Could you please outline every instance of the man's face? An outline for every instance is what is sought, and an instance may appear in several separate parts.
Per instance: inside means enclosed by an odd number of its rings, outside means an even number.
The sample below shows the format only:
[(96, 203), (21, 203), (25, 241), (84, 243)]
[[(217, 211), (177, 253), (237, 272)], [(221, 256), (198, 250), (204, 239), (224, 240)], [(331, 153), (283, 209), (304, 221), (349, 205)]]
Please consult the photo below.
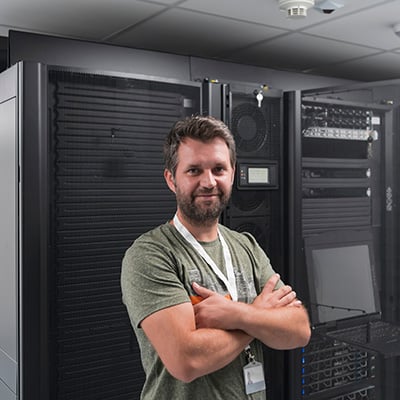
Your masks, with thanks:
[(178, 151), (178, 163), (174, 179), (169, 171), (165, 171), (165, 178), (171, 190), (175, 192), (178, 206), (178, 212), (185, 218), (196, 224), (204, 225), (215, 222), (219, 217), (221, 213), (227, 205), (231, 192), (232, 184), (234, 176), (234, 170), (230, 163), (230, 157), (229, 150), (224, 140), (220, 138), (216, 138), (206, 143), (188, 138), (180, 144)]

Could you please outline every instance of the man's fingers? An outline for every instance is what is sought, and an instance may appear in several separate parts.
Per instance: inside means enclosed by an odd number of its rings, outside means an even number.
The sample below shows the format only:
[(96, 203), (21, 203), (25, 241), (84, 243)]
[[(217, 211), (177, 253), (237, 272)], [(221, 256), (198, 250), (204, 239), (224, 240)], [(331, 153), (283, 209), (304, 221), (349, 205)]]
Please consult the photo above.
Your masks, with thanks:
[(210, 290), (199, 285), (198, 283), (194, 282), (193, 281), (192, 286), (193, 290), (200, 296), (204, 299), (214, 294), (214, 292)]
[(297, 293), (291, 290), (284, 293), (286, 294), (281, 298), (281, 300), (284, 304), (288, 304), (295, 300), (297, 295), (295, 294)]
[(287, 305), (290, 306), (301, 307), (302, 305), (302, 301), (298, 299), (295, 299), (294, 301)]
[(282, 297), (287, 295), (291, 293), (295, 293), (292, 288), (292, 287), (288, 285), (285, 285), (283, 286), (279, 289), (278, 289), (280, 292), (282, 296)]
[[(288, 290), (285, 295), (281, 297), (279, 301), (281, 306), (286, 306), (284, 305), (291, 306), (302, 306), (302, 304), (301, 300), (298, 299), (297, 296), (296, 292), (291, 289), (291, 287), (289, 287), (285, 290)], [(287, 289), (290, 288), (290, 290)]]
[(269, 278), (264, 287), (263, 292), (264, 290), (267, 292), (272, 292), (275, 288), (277, 284), (280, 279), (280, 275), (279, 274), (275, 274)]

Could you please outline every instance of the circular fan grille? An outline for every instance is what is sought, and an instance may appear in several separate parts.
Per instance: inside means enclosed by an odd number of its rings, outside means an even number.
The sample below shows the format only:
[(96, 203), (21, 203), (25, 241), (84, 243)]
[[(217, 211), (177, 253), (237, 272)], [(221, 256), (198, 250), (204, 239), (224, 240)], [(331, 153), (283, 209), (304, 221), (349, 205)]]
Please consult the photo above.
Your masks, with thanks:
[(235, 137), (236, 144), (239, 150), (246, 152), (252, 152), (260, 150), (266, 142), (268, 134), (267, 129), (267, 122), (260, 108), (255, 105), (248, 103), (244, 103), (234, 107), (232, 114), (232, 132)]
[(253, 235), (257, 241), (261, 246), (264, 246), (266, 242), (267, 237), (266, 236), (266, 230), (254, 223), (244, 223), (240, 225), (238, 225), (235, 229), (236, 231), (241, 232), (247, 232)]
[(243, 211), (251, 211), (255, 210), (260, 207), (265, 200), (265, 195), (262, 191), (256, 192), (251, 192), (234, 190), (234, 192), (231, 197), (232, 201), (236, 208)]

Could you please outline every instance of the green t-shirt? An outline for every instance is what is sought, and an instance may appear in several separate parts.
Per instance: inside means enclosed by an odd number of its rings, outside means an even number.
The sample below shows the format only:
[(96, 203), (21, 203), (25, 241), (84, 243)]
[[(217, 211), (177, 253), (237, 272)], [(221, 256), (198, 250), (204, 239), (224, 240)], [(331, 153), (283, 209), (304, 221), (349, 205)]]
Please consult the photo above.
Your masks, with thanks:
[[(191, 286), (194, 282), (223, 295), (228, 294), (226, 287), (197, 252), (180, 234), (173, 225), (167, 223), (139, 237), (127, 251), (122, 263), (121, 282), (123, 301), (127, 308), (140, 348), (143, 367), (146, 374), (146, 379), (141, 396), (141, 400), (240, 400), (246, 399), (257, 400), (265, 399), (265, 391), (246, 396), (244, 389), (243, 366), (247, 364), (244, 352), (228, 365), (218, 371), (199, 378), (189, 383), (185, 383), (174, 378), (168, 372), (140, 327), (141, 321), (154, 312), (172, 306), (191, 301), (191, 296), (196, 296)], [(261, 291), (265, 283), (274, 273), (268, 258), (251, 235), (236, 232), (220, 225), (219, 230), (226, 241), (230, 250), (234, 269), (238, 294), (238, 301), (251, 303)], [(221, 260), (218, 249), (218, 243), (203, 244), (207, 252), (215, 256), (217, 265), (225, 272), (217, 262)], [(252, 351), (256, 356), (256, 360), (262, 362), (263, 358), (261, 343), (254, 339), (251, 345)]]

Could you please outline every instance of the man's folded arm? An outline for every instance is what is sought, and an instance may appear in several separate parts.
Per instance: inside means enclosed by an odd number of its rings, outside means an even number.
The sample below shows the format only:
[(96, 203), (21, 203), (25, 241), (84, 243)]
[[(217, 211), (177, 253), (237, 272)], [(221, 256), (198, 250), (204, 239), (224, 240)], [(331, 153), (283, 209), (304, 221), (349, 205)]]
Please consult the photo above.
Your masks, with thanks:
[(235, 359), (254, 338), (242, 331), (234, 330), (225, 331), (221, 329), (207, 328), (197, 329), (192, 304), (188, 302), (160, 310), (146, 317), (141, 323), (142, 328), (170, 374), (176, 378), (185, 382), (189, 382), (199, 377), (221, 369)]
[(304, 346), (309, 342), (311, 331), (307, 312), (290, 286), (285, 285), (275, 290), (279, 275), (274, 275), (266, 284), (262, 291), (251, 304), (230, 301), (218, 294), (198, 285), (193, 286), (196, 292), (205, 299), (202, 302), (194, 306), (197, 326), (205, 328), (214, 328), (228, 330), (242, 330), (250, 336), (259, 340), (269, 347), (276, 349), (291, 349)]

